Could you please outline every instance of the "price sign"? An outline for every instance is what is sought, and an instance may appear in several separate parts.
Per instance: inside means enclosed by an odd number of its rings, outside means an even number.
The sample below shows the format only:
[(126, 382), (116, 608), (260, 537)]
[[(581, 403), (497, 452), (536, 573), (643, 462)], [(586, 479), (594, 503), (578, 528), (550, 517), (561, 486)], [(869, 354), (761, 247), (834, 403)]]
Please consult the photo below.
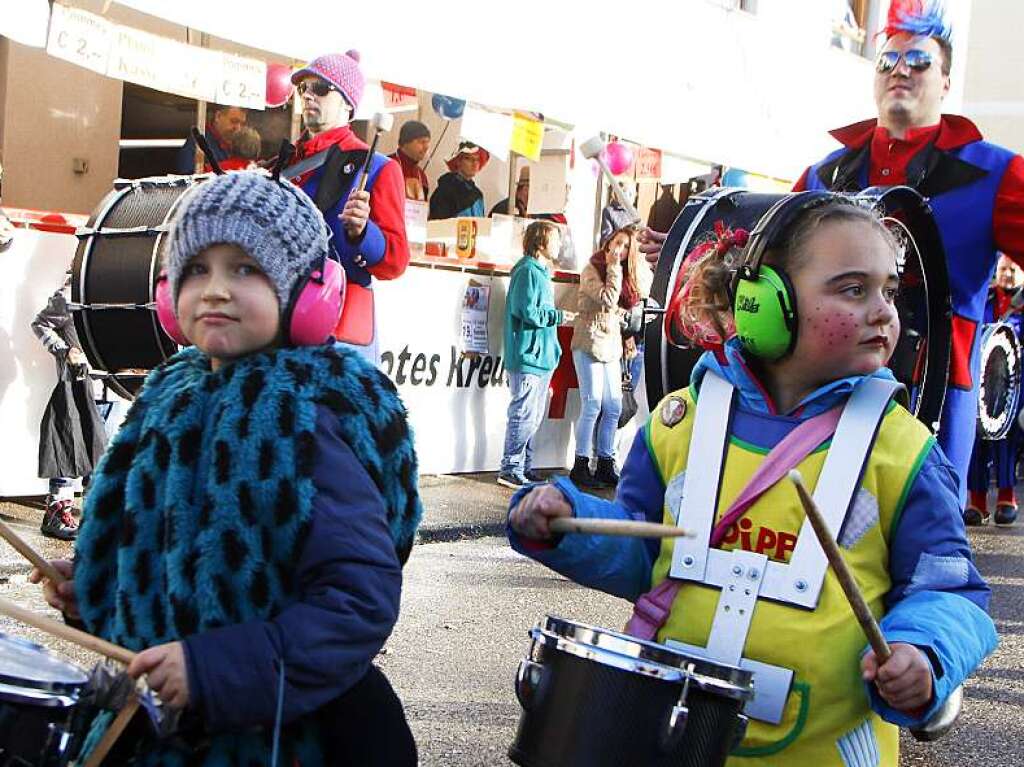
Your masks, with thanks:
[(173, 78), (167, 74), (167, 65), (162, 62), (173, 62), (173, 53), (168, 45), (171, 41), (161, 37), (126, 27), (120, 26), (115, 28), (113, 43), (106, 73), (110, 77), (116, 78), (158, 90), (169, 91)]
[(657, 180), (661, 178), (662, 164), (662, 154), (660, 150), (645, 147), (641, 147), (637, 153), (636, 158), (636, 176), (637, 180)]
[(53, 4), (49, 34), (46, 51), (49, 55), (89, 69), (100, 74), (107, 74), (111, 46), (114, 33), (114, 26), (102, 17), (74, 8)]
[(266, 63), (261, 61), (222, 53), (221, 76), (214, 99), (217, 103), (261, 110), (265, 108), (266, 98)]

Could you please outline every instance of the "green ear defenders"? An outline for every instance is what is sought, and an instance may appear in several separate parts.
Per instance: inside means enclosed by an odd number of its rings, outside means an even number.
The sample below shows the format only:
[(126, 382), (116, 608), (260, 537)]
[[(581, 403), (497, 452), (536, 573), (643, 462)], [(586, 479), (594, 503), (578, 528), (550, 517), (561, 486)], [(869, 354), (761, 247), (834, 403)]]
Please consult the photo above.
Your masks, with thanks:
[(813, 191), (787, 195), (774, 204), (761, 218), (750, 235), (743, 262), (737, 270), (732, 282), (733, 312), (737, 336), (741, 341), (745, 350), (762, 359), (777, 360), (791, 352), (795, 346), (798, 332), (796, 295), (791, 282), (782, 268), (761, 264), (766, 252), (778, 244), (802, 212), (842, 197), (834, 193)]

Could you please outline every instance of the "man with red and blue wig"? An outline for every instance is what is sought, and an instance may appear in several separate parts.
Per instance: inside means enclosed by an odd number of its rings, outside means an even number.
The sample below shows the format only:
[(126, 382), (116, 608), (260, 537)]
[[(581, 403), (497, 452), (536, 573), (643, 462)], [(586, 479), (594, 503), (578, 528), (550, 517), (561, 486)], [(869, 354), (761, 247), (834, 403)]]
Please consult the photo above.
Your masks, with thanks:
[(830, 132), (843, 146), (806, 170), (794, 189), (857, 191), (872, 186), (911, 185), (929, 200), (944, 243), (952, 291), (953, 335), (949, 380), (938, 436), (939, 444), (959, 474), (962, 504), (966, 498), (966, 481), (976, 429), (981, 328), (988, 289), (1000, 251), (1024, 265), (1024, 159), (1005, 148), (984, 141), (977, 127), (965, 117), (941, 113), (941, 104), (950, 87), (951, 31), (938, 0), (892, 0), (883, 43), (877, 59), (873, 89), (879, 117)]
[(372, 279), (387, 280), (399, 277), (406, 269), (410, 256), (404, 220), (405, 182), (398, 162), (375, 152), (367, 171), (365, 192), (355, 191), (369, 147), (349, 127), (366, 86), (356, 50), (345, 53), (319, 56), (291, 76), (301, 99), (305, 130), (297, 145), (296, 157), (290, 169), (294, 179), (319, 207), (333, 235), (332, 244), (347, 275), (347, 289), (342, 315), (335, 333), (338, 340), (355, 348), (376, 365), (379, 353), (372, 287)]

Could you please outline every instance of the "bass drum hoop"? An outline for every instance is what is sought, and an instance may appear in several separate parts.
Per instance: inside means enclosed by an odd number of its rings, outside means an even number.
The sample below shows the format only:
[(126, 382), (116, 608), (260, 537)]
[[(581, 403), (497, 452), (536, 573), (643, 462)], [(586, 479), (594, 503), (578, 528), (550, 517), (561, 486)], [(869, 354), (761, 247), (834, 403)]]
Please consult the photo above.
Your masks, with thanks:
[[(911, 405), (912, 413), (933, 431), (937, 431), (944, 401), (948, 376), (952, 338), (951, 322), (952, 314), (948, 272), (941, 237), (926, 200), (910, 187), (871, 187), (853, 197), (873, 203), (887, 223), (895, 221), (909, 237), (927, 280), (924, 285), (928, 315), (923, 367), (919, 384), (919, 394)], [(669, 230), (655, 272), (651, 295), (657, 304), (667, 307), (671, 300), (669, 292), (674, 284), (683, 261), (703, 234), (712, 230), (711, 223), (719, 218), (728, 220), (730, 209), (736, 211), (744, 199), (764, 198), (765, 207), (750, 228), (751, 232), (776, 202), (797, 193), (767, 194), (736, 188), (722, 188), (696, 196), (688, 201)], [(650, 322), (645, 333), (645, 360), (648, 400), (653, 408), (667, 393), (688, 386), (690, 372), (703, 352), (701, 348), (675, 346), (664, 334), (664, 322)]]

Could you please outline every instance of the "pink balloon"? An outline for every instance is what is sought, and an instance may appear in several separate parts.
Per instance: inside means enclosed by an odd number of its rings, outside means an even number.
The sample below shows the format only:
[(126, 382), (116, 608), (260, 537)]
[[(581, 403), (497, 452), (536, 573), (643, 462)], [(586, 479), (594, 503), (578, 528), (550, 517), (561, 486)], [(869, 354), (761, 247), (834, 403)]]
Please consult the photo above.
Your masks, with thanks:
[(633, 152), (629, 147), (616, 141), (607, 144), (604, 150), (605, 159), (610, 171), (613, 175), (618, 175), (625, 172), (633, 164)]
[(288, 65), (277, 63), (271, 63), (267, 65), (266, 78), (266, 95), (265, 99), (267, 108), (274, 108), (282, 106), (287, 103), (291, 96), (292, 91), (291, 76), (293, 70)]

